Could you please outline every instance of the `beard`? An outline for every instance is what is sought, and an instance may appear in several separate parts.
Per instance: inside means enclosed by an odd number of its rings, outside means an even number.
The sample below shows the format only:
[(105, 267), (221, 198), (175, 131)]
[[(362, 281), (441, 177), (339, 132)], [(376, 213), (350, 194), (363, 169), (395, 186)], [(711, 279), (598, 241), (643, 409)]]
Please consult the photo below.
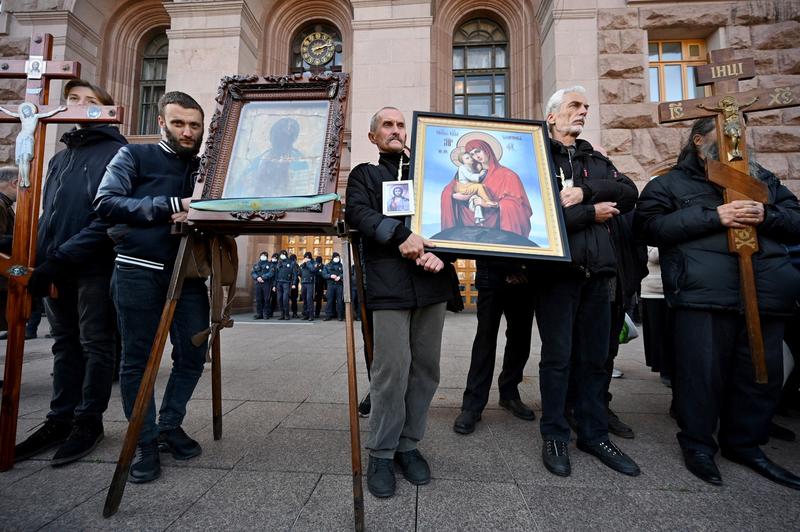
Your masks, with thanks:
[(180, 144), (178, 137), (173, 134), (166, 126), (163, 130), (167, 143), (176, 153), (179, 157), (191, 157), (196, 155), (199, 151), (202, 140), (202, 134), (197, 138), (191, 147), (186, 147)]
[(570, 125), (566, 127), (556, 127), (555, 129), (560, 133), (567, 136), (578, 137), (582, 133), (584, 126), (580, 125)]

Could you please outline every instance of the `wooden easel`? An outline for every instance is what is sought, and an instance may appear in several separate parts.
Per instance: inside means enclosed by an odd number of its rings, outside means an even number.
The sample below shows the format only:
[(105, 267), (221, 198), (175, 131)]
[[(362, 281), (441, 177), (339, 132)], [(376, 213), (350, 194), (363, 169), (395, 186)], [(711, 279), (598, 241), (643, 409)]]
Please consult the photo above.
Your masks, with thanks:
[[(725, 202), (741, 199), (751, 199), (762, 203), (768, 201), (768, 190), (764, 183), (749, 174), (749, 165), (746, 144), (744, 113), (784, 108), (800, 105), (800, 85), (738, 92), (738, 80), (752, 78), (755, 74), (755, 66), (753, 58), (735, 60), (733, 48), (710, 51), (708, 65), (697, 67), (698, 85), (711, 85), (713, 96), (689, 100), (663, 103), (659, 105), (659, 118), (661, 123), (712, 117), (716, 118), (717, 143), (719, 147), (720, 161), (708, 161), (706, 172), (709, 180), (723, 187)], [(740, 287), (745, 303), (745, 312), (749, 343), (756, 375), (756, 383), (768, 383), (768, 378), (751, 255), (759, 250), (756, 228), (751, 226), (742, 229), (728, 228), (729, 250), (739, 256)]]
[[(52, 61), (52, 34), (37, 33), (32, 36), (27, 60), (0, 60), (0, 78), (26, 78), (25, 100), (22, 104), (2, 106), (20, 116), (23, 107), (43, 116), (36, 121), (29, 177), (30, 184), (26, 187), (22, 181), (18, 190), (15, 226), (11, 256), (0, 255), (0, 274), (8, 278), (8, 301), (5, 309), (8, 321), (8, 337), (0, 413), (0, 471), (6, 471), (13, 467), (22, 365), (25, 337), (24, 328), (31, 311), (31, 300), (26, 287), (36, 261), (37, 230), (41, 196), (43, 159), (45, 144), (45, 126), (50, 123), (121, 123), (123, 119), (123, 108), (115, 106), (74, 106), (64, 107), (48, 105), (50, 79), (76, 79), (80, 74), (80, 63), (67, 61)], [(0, 122), (20, 122), (19, 118), (0, 112)]]
[[(196, 230), (201, 229), (206, 235), (213, 234), (214, 228), (206, 228), (201, 225), (188, 228), (181, 240), (159, 326), (155, 336), (148, 361), (137, 396), (112, 481), (108, 491), (103, 513), (104, 517), (110, 517), (117, 512), (125, 489), (132, 460), (153, 389), (176, 306), (180, 296)], [(338, 225), (338, 234), (344, 244), (342, 252), (346, 325), (346, 341), (348, 376), (349, 412), (353, 485), (353, 499), (356, 531), (364, 531), (364, 509), (362, 479), (361, 450), (358, 411), (358, 393), (357, 388), (353, 310), (350, 294), (350, 248), (349, 236), (341, 221)], [(220, 334), (215, 334), (212, 341), (212, 402), (214, 439), (219, 440), (222, 435), (221, 382), (221, 359)], [(212, 262), (212, 284), (219, 267), (217, 259)], [(212, 298), (211, 307), (222, 304)], [(337, 212), (341, 212), (341, 205), (336, 205)]]

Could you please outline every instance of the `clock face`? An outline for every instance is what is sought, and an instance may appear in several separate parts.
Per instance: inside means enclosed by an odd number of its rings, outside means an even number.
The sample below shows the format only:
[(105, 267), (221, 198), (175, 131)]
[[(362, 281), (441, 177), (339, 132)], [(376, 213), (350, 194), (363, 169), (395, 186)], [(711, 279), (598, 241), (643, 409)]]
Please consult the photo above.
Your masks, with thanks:
[(323, 32), (314, 32), (305, 37), (301, 44), (301, 54), (304, 61), (310, 65), (315, 66), (326, 64), (332, 59), (335, 52), (335, 46), (332, 36)]

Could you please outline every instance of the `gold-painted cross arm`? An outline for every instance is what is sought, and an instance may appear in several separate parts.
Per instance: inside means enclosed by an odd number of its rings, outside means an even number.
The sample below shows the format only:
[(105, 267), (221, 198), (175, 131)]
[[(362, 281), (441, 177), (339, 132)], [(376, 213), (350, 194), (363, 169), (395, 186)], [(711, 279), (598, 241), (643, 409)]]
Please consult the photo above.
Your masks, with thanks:
[[(800, 85), (795, 85), (774, 88), (756, 89), (736, 94), (736, 99), (743, 104), (755, 99), (754, 103), (741, 110), (747, 113), (800, 105)], [(665, 102), (658, 105), (659, 121), (663, 123), (717, 116), (717, 111), (706, 109), (719, 107), (719, 103), (723, 95), (718, 95), (709, 97), (673, 102)]]

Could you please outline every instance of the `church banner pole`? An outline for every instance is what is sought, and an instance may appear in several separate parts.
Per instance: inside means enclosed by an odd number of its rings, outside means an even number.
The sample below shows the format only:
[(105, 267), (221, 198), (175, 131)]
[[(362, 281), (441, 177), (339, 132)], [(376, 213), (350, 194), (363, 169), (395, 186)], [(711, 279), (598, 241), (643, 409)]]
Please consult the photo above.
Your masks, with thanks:
[(339, 235), (343, 243), (342, 254), (344, 290), (346, 343), (348, 378), (348, 399), (350, 430), (354, 516), (354, 529), (358, 532), (364, 531), (364, 506), (362, 476), (360, 429), (358, 413), (358, 397), (356, 367), (356, 355), (354, 329), (353, 310), (350, 281), (350, 266), (351, 262), (350, 241), (347, 231), (342, 229)]

